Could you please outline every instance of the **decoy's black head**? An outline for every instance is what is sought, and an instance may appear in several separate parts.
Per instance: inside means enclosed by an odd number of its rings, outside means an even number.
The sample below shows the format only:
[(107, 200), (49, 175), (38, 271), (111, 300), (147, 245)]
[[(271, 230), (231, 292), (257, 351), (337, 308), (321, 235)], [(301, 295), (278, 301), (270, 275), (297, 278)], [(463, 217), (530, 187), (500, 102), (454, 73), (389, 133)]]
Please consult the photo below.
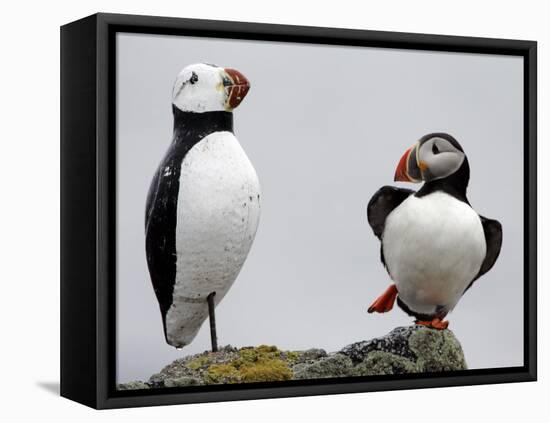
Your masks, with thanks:
[(396, 170), (394, 180), (408, 182), (429, 182), (446, 179), (455, 179), (465, 186), (468, 184), (469, 174), (469, 168), (466, 156), (462, 148), (455, 138), (448, 134), (444, 133), (432, 133), (424, 136), (404, 153), (399, 162)]
[(175, 107), (181, 111), (199, 113), (217, 111), (231, 111), (239, 105), (249, 91), (250, 84), (247, 78), (237, 70), (230, 68), (225, 68), (209, 64), (200, 63), (186, 66), (178, 76), (173, 87), (172, 102)]

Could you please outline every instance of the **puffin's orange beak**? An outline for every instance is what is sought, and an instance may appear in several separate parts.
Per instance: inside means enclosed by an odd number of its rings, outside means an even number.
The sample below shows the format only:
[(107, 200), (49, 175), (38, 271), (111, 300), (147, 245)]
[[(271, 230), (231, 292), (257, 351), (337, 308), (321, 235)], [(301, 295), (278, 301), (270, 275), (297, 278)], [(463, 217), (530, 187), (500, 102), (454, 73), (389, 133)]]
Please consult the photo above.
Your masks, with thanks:
[(229, 68), (224, 68), (224, 71), (228, 78), (228, 83), (224, 84), (228, 94), (226, 103), (229, 108), (232, 109), (236, 108), (242, 101), (248, 92), (250, 88), (250, 84), (248, 80), (242, 73), (235, 69)]
[(408, 166), (409, 158), (411, 152), (415, 146), (413, 146), (407, 149), (399, 161), (396, 169), (394, 177), (394, 181), (409, 182), (415, 182), (409, 175), (407, 170)]

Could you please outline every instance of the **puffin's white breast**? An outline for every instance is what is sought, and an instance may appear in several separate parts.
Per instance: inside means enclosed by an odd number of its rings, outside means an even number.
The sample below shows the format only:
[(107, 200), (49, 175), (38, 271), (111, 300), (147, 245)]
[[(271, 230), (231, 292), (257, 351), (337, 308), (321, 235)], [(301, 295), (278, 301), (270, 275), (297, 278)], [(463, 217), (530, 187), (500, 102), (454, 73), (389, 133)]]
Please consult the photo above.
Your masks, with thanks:
[(432, 314), (437, 306), (443, 306), (450, 311), (456, 304), (469, 284), (478, 273), (486, 254), (486, 243), (480, 218), (476, 212), (468, 205), (443, 192), (436, 192), (420, 198), (411, 195), (387, 217), (382, 239), (384, 257), (390, 273), (397, 286), (400, 298), (414, 311), (425, 314)]
[(222, 299), (236, 278), (247, 256), (255, 236), (260, 214), (260, 188), (256, 173), (246, 154), (233, 134), (229, 132), (217, 132), (209, 135), (194, 146), (186, 155), (181, 166), (177, 212), (176, 239), (176, 274), (172, 305), (166, 316), (167, 337), (176, 344), (186, 345), (194, 338), (208, 314), (206, 298), (211, 292), (216, 292), (215, 299), (216, 304)]

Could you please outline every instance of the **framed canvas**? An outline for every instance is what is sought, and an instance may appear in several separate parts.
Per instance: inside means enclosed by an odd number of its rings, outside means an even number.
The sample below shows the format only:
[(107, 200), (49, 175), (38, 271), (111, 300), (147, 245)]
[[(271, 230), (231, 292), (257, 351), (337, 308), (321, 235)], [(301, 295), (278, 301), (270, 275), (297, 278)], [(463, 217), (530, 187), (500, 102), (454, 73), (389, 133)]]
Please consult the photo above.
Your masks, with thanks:
[(529, 381), (536, 378), (536, 42), (526, 41), (109, 14), (96, 14), (61, 27), (61, 395), (95, 408), (109, 408)]

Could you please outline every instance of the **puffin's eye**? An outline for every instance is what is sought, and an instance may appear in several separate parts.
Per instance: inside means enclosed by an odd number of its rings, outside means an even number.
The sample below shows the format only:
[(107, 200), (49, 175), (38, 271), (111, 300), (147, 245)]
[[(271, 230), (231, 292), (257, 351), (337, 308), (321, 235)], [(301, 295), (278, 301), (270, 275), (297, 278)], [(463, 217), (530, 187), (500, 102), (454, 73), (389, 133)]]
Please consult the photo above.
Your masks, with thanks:
[(192, 75), (190, 79), (189, 78), (189, 82), (192, 84), (194, 84), (198, 81), (198, 77), (196, 73), (194, 72), (192, 72)]
[(435, 156), (436, 155), (440, 153), (440, 151), (435, 142), (432, 145), (432, 152)]

